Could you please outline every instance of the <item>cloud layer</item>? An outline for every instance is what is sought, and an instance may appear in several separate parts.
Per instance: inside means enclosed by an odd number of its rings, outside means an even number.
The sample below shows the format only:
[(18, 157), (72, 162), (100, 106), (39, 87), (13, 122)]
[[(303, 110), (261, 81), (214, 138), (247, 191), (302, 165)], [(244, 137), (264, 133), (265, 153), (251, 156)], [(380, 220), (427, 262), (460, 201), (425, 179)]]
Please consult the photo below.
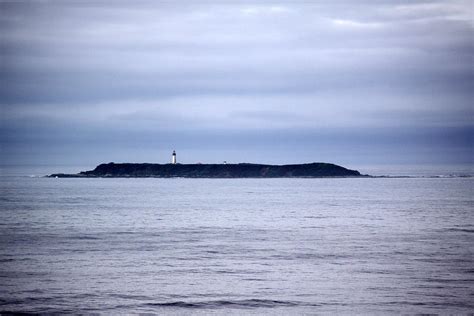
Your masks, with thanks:
[(79, 163), (77, 157), (86, 152), (90, 154), (81, 158), (91, 163), (101, 160), (147, 160), (161, 156), (166, 162), (169, 150), (176, 149), (189, 153), (186, 161), (239, 159), (285, 163), (306, 160), (397, 162), (472, 162), (473, 101), (473, 9), (470, 1), (364, 1), (352, 4), (346, 1), (308, 2), (231, 1), (227, 2), (205, 1), (190, 4), (186, 2), (124, 2), (68, 3), (53, 1), (28, 3), (0, 2), (1, 52), (0, 87), (3, 161)]

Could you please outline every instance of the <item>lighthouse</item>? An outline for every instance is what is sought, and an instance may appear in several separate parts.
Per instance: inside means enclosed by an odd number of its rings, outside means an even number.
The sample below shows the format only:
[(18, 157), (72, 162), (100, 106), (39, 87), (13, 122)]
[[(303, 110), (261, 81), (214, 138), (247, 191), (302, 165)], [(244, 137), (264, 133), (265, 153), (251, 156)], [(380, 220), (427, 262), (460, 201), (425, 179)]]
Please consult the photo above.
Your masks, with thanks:
[(172, 164), (176, 164), (177, 163), (176, 160), (176, 153), (173, 149), (172, 158)]

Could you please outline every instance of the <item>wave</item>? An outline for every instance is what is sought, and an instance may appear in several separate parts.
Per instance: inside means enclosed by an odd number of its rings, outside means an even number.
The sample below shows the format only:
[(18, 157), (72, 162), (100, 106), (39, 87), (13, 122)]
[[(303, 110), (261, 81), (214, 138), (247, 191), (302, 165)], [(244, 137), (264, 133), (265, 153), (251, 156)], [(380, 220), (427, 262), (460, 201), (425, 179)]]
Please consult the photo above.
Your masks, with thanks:
[(421, 178), (426, 179), (453, 178), (473, 178), (474, 176), (474, 175), (467, 174), (457, 175), (453, 174), (450, 174), (446, 175), (385, 175), (369, 176), (369, 178), (390, 178), (390, 179), (394, 178), (413, 179), (417, 179)]
[(461, 232), (470, 233), (474, 233), (474, 229), (464, 228), (450, 228), (448, 229), (447, 230), (447, 231), (452, 232)]
[(175, 307), (179, 308), (200, 309), (227, 308), (229, 307), (240, 308), (262, 308), (285, 307), (290, 307), (304, 305), (304, 303), (293, 301), (270, 300), (268, 299), (247, 299), (245, 300), (222, 300), (204, 301), (192, 302), (178, 301), (158, 303), (147, 303), (146, 306), (163, 307)]

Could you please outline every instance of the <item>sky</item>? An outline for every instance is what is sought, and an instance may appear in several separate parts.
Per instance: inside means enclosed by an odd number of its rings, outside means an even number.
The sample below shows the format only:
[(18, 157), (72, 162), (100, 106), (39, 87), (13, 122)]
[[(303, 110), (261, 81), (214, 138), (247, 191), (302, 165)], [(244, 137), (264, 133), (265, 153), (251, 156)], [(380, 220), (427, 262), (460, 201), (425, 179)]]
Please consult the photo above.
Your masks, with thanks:
[(473, 164), (474, 124), (473, 1), (337, 1), (176, 1), (0, 1), (0, 145), (2, 165), (96, 165), (103, 162), (145, 162), (168, 163), (175, 149), (180, 163), (212, 162), (297, 163), (324, 161), (351, 166), (375, 164)]

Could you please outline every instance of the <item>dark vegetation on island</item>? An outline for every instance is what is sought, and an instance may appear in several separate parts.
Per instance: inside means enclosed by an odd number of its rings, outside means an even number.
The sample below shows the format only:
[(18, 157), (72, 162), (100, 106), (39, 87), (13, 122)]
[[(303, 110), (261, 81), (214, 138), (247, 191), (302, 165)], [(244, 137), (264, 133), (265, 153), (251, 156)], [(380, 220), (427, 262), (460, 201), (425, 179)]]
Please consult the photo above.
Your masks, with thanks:
[(58, 177), (62, 178), (71, 177), (77, 178), (112, 177), (151, 177), (170, 178), (174, 177), (195, 178), (280, 178), (303, 177), (313, 178), (320, 177), (359, 177), (363, 176), (358, 171), (348, 169), (334, 164), (326, 163), (315, 163), (284, 165), (271, 165), (246, 163), (232, 164), (162, 164), (140, 163), (110, 163), (97, 166), (94, 170), (81, 172), (77, 174), (53, 174), (49, 177)]

